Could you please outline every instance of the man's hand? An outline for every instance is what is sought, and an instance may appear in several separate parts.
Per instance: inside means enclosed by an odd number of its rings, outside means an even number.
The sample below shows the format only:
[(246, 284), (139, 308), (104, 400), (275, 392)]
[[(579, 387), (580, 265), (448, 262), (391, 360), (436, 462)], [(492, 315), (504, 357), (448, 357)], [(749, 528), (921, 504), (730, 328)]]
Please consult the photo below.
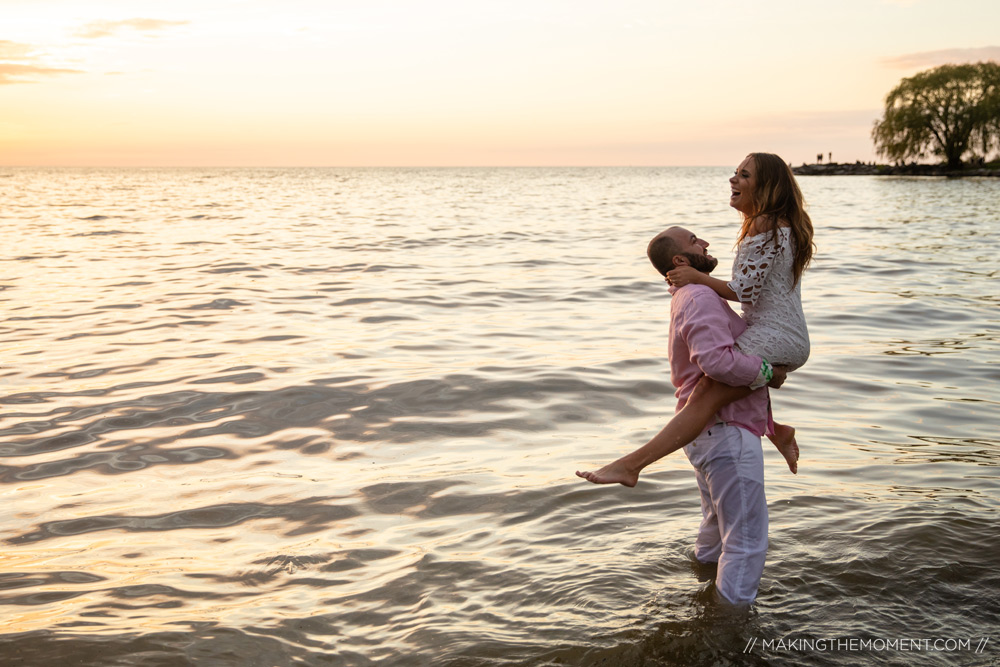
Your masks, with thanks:
[(771, 381), (766, 385), (772, 388), (780, 388), (786, 379), (787, 373), (787, 366), (781, 365), (772, 365), (773, 375)]

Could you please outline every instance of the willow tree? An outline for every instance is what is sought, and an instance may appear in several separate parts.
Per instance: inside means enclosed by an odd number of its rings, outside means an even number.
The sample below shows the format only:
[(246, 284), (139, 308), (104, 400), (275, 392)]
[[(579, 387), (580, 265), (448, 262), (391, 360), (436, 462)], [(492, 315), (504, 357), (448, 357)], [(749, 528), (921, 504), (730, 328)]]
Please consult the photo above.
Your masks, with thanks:
[(993, 147), (1000, 147), (1000, 65), (991, 61), (976, 64), (944, 65), (904, 79), (886, 96), (884, 118), (875, 122), (872, 135), (878, 153), (894, 161), (903, 161), (909, 158), (918, 159), (933, 155), (943, 158), (951, 169), (961, 168), (963, 156), (968, 153), (986, 156)]

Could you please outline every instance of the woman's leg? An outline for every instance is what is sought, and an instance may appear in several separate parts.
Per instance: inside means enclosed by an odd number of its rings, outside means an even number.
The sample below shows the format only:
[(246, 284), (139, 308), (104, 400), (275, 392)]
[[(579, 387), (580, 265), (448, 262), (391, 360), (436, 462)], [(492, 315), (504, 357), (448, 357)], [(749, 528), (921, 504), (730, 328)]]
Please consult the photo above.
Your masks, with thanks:
[(797, 474), (797, 463), (799, 456), (799, 451), (797, 443), (795, 439), (795, 430), (792, 426), (774, 423), (774, 433), (768, 435), (769, 440), (774, 444), (785, 460), (790, 470), (793, 474)]
[[(764, 344), (762, 339), (754, 333), (755, 329), (751, 326), (736, 339), (737, 350), (745, 354), (754, 354), (766, 357), (773, 365), (782, 365), (789, 374), (805, 364), (809, 356), (809, 346), (807, 338), (800, 342), (783, 345)], [(799, 458), (799, 451), (795, 436), (795, 429), (786, 425), (774, 423), (774, 432), (767, 436), (781, 454), (792, 473), (797, 475), (797, 462)]]
[(665, 427), (646, 444), (627, 455), (596, 471), (576, 472), (578, 476), (597, 484), (619, 483), (631, 487), (636, 485), (640, 471), (648, 465), (695, 440), (710, 423), (717, 411), (729, 403), (747, 396), (752, 392), (748, 387), (733, 387), (703, 376), (682, 409), (675, 414)]

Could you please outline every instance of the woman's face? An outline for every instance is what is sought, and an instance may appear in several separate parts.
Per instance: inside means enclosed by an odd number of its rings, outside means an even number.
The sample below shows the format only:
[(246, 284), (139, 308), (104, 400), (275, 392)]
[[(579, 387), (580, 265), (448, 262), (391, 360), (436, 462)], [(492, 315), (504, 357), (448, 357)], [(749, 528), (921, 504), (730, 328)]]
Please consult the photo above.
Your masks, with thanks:
[(752, 212), (752, 193), (756, 186), (755, 165), (752, 157), (747, 157), (739, 166), (734, 174), (729, 180), (731, 188), (730, 206), (747, 215)]

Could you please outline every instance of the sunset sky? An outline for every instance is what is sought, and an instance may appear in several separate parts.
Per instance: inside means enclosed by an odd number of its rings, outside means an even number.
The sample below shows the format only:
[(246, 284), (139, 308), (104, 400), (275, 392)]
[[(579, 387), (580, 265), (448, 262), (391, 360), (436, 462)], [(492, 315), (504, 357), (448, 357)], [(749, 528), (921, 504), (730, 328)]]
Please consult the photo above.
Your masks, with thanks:
[(751, 150), (777, 152), (796, 165), (832, 151), (834, 161), (875, 160), (869, 134), (886, 94), (901, 78), (942, 63), (1000, 59), (1000, 3), (995, 0), (757, 0), (607, 0), (169, 0), (0, 0), (0, 165), (145, 166), (732, 165)]

